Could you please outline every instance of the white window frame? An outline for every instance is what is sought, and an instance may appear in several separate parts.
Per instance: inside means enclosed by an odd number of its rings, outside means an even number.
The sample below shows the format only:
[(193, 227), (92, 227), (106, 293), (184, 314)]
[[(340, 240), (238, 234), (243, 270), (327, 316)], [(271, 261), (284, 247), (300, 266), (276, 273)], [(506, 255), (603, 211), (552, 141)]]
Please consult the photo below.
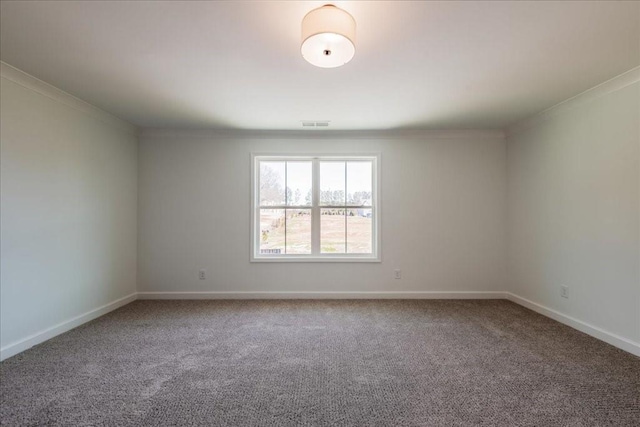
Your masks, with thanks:
[[(381, 255), (380, 238), (381, 234), (380, 183), (380, 154), (333, 154), (311, 155), (303, 154), (297, 155), (265, 154), (252, 153), (251, 158), (251, 233), (250, 262), (381, 262)], [(260, 254), (260, 231), (259, 168), (260, 161), (312, 161), (312, 254)], [(320, 208), (330, 208), (334, 206), (321, 206), (319, 202), (320, 196), (320, 161), (372, 161), (372, 199), (371, 206), (362, 206), (368, 209), (372, 209), (372, 254), (320, 254)], [(359, 206), (347, 206), (347, 208), (359, 208)], [(283, 205), (273, 208), (285, 208)], [(285, 206), (290, 209), (297, 206)]]

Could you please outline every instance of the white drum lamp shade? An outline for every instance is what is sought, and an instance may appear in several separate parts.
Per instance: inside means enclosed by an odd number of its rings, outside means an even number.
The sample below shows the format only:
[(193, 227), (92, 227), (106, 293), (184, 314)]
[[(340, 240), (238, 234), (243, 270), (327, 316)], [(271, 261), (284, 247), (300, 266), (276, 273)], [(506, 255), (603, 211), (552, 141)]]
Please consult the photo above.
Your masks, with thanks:
[(305, 60), (316, 66), (324, 68), (332, 68), (342, 66), (351, 60), (355, 53), (355, 36), (356, 24), (354, 18), (347, 12), (333, 5), (325, 5), (309, 12), (302, 20), (302, 40), (301, 53)]

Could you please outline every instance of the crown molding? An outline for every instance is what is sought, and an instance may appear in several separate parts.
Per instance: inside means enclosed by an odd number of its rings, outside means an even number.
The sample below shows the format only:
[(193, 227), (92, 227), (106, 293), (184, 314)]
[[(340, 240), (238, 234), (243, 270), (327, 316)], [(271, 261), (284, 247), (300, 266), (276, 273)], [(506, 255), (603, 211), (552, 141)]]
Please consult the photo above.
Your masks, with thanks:
[(143, 138), (193, 138), (216, 139), (260, 139), (267, 140), (274, 139), (281, 140), (285, 139), (322, 140), (358, 139), (371, 140), (396, 139), (435, 140), (464, 139), (505, 139), (504, 130), (410, 130), (404, 129), (382, 130), (256, 130), (234, 129), (169, 129), (147, 128), (140, 131), (139, 136)]
[(553, 117), (557, 116), (578, 106), (586, 103), (640, 81), (640, 65), (626, 72), (568, 99), (557, 104), (535, 115), (514, 124), (508, 127), (505, 132), (507, 137), (514, 135), (536, 126)]
[(2, 61), (0, 61), (0, 76), (6, 79), (60, 103), (90, 116), (105, 123), (135, 135), (138, 131), (137, 127), (132, 124), (114, 116), (62, 90)]

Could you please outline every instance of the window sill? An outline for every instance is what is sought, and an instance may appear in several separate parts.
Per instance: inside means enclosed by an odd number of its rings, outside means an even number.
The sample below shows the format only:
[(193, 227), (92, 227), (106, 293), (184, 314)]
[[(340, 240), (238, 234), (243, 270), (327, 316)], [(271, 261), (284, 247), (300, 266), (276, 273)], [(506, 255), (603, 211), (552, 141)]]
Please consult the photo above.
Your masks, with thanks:
[(307, 257), (301, 256), (297, 256), (285, 257), (281, 256), (279, 257), (251, 257), (250, 262), (255, 263), (286, 263), (290, 262), (297, 263), (372, 263), (380, 263), (381, 261), (380, 257), (369, 257), (371, 256), (363, 257), (354, 256), (348, 257), (349, 256), (342, 257), (328, 256), (324, 257), (312, 256)]

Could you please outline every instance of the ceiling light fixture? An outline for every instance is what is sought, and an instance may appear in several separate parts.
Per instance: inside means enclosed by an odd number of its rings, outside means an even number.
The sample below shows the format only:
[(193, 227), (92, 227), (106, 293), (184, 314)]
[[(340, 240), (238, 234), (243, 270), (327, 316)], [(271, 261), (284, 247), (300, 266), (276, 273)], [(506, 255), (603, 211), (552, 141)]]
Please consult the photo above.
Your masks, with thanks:
[(302, 21), (302, 41), (301, 50), (302, 56), (310, 63), (321, 68), (332, 68), (342, 66), (351, 60), (355, 53), (355, 37), (356, 23), (354, 19), (348, 12), (333, 5), (328, 4), (307, 13)]

